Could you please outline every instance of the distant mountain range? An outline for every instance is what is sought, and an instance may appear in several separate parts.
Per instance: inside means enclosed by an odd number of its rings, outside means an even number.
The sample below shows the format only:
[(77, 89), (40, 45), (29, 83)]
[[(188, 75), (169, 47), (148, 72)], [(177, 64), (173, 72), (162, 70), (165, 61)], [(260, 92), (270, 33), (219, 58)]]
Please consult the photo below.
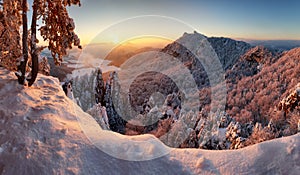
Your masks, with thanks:
[(258, 46), (260, 45), (265, 47), (269, 49), (283, 51), (289, 50), (298, 47), (300, 47), (300, 40), (242, 40), (252, 45), (253, 46)]

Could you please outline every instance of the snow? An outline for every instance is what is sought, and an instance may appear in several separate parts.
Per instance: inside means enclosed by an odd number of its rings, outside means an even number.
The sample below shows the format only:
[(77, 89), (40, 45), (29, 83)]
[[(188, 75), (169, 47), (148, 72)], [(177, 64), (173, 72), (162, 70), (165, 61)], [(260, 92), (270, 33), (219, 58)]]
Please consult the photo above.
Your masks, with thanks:
[(109, 131), (105, 131), (100, 128), (90, 115), (84, 112), (71, 100), (65, 96), (58, 79), (39, 75), (34, 86), (29, 88), (18, 85), (14, 74), (0, 67), (0, 174), (117, 174), (288, 174), (295, 175), (300, 173), (300, 158), (299, 154), (300, 148), (300, 134), (292, 136), (269, 141), (237, 150), (214, 151), (195, 149), (173, 149), (166, 146), (152, 135), (130, 136), (125, 136)]

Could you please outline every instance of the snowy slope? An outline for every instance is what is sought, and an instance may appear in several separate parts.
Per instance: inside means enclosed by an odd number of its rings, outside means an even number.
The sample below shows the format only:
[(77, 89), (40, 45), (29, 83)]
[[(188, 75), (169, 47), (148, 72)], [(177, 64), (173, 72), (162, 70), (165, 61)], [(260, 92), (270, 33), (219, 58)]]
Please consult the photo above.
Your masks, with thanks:
[[(19, 86), (13, 73), (0, 68), (0, 174), (126, 174), (296, 174), (300, 171), (299, 142), (300, 134), (255, 145), (240, 150), (228, 151), (212, 151), (192, 149), (171, 149), (165, 146), (158, 140), (152, 136), (148, 135), (133, 137), (125, 136), (102, 130), (92, 121), (90, 116), (84, 112), (65, 96), (56, 78), (39, 75), (36, 85), (30, 88)], [(117, 153), (120, 159), (115, 158), (105, 152), (111, 151)], [(129, 161), (134, 159), (139, 160), (143, 159), (146, 161)], [(169, 153), (159, 158), (161, 153)], [(152, 160), (151, 157), (158, 157)]]

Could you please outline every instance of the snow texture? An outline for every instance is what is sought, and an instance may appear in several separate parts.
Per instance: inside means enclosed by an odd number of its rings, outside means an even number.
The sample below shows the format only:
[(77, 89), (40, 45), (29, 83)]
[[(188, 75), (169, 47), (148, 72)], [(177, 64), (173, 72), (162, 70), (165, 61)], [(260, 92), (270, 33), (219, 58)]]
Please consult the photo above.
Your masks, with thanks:
[[(86, 174), (204, 174), (286, 174), (295, 175), (300, 173), (300, 158), (299, 154), (300, 146), (300, 134), (284, 138), (276, 139), (237, 150), (225, 151), (212, 151), (196, 149), (172, 149), (165, 146), (152, 135), (130, 136), (125, 136), (108, 131), (102, 130), (91, 116), (84, 112), (71, 100), (66, 97), (56, 78), (39, 75), (35, 85), (29, 88), (18, 85), (15, 75), (11, 72), (0, 68), (0, 167), (0, 174)], [(118, 158), (108, 154), (98, 147), (118, 153)], [(143, 161), (129, 161), (134, 159)]]

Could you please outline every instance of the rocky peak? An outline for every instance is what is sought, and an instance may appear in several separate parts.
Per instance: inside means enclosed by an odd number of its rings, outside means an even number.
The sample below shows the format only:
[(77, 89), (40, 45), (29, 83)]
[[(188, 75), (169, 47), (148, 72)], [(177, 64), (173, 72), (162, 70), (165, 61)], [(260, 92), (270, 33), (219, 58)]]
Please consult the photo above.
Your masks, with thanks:
[(256, 47), (249, 49), (242, 57), (242, 59), (244, 59), (248, 61), (251, 61), (263, 64), (272, 60), (273, 56), (273, 53), (269, 50), (263, 46), (256, 46)]
[(195, 48), (199, 47), (199, 46), (203, 40), (203, 38), (206, 38), (208, 42), (209, 42), (216, 53), (217, 54), (222, 65), (225, 70), (230, 69), (233, 65), (247, 50), (251, 48), (250, 44), (246, 43), (242, 41), (237, 41), (229, 38), (219, 37), (213, 37), (209, 38), (203, 35), (196, 32), (192, 33), (184, 33), (182, 37), (181, 37), (173, 43), (168, 45), (162, 51), (167, 53), (174, 52), (173, 56), (178, 57), (178, 56), (182, 56), (188, 53), (187, 49), (179, 45), (184, 45), (184, 46), (188, 45), (190, 50), (192, 50)]

